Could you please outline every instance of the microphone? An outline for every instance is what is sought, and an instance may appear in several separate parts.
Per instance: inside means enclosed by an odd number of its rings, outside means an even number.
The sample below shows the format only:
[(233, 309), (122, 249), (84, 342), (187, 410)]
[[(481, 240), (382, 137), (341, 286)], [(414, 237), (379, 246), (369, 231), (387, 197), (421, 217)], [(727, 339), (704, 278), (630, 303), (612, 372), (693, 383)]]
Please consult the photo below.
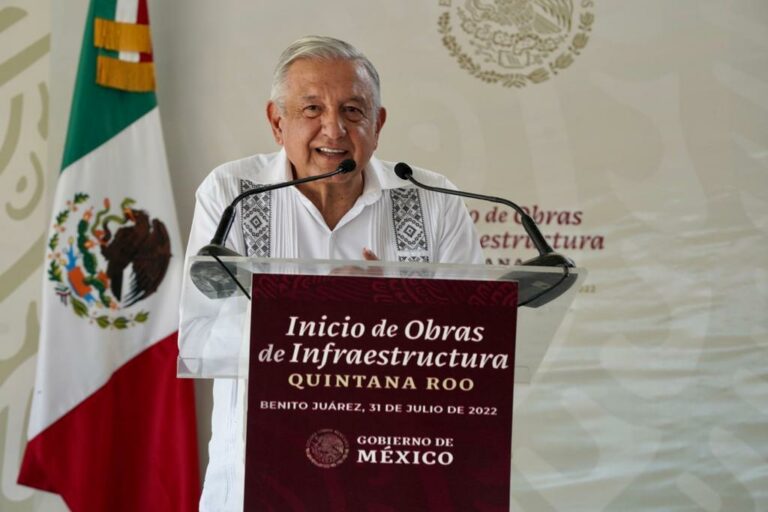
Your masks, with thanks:
[(197, 254), (199, 256), (210, 255), (214, 254), (228, 256), (240, 256), (236, 252), (224, 247), (225, 243), (234, 220), (235, 212), (235, 207), (244, 199), (252, 195), (263, 193), (273, 190), (297, 185), (323, 179), (329, 178), (338, 174), (344, 174), (352, 172), (356, 166), (355, 160), (350, 159), (346, 159), (333, 171), (324, 174), (297, 179), (285, 182), (257, 187), (246, 191), (237, 196), (225, 209), (222, 215), (216, 231), (209, 244), (203, 247)]
[(400, 162), (395, 165), (394, 172), (400, 178), (411, 182), (421, 188), (428, 190), (447, 194), (499, 203), (503, 204), (512, 208), (520, 215), (522, 225), (540, 255), (522, 263), (525, 266), (549, 266), (576, 267), (571, 259), (557, 253), (550, 246), (534, 221), (525, 211), (516, 204), (503, 198), (431, 186), (419, 182), (413, 176), (413, 171), (407, 163)]
[(190, 270), (192, 280), (196, 287), (207, 296), (213, 298), (219, 298), (231, 296), (237, 289), (232, 286), (232, 282), (250, 299), (249, 294), (234, 276), (234, 266), (222, 263), (219, 257), (226, 256), (242, 256), (224, 245), (233, 224), (235, 215), (235, 208), (241, 201), (250, 196), (278, 189), (329, 178), (336, 175), (351, 173), (356, 167), (356, 162), (352, 159), (345, 159), (335, 170), (327, 173), (253, 188), (240, 194), (224, 209), (214, 235), (209, 244), (199, 250), (196, 256), (210, 256), (219, 263), (197, 261), (193, 264)]
[(569, 258), (554, 251), (544, 237), (535, 222), (524, 210), (514, 203), (503, 198), (431, 186), (419, 182), (413, 176), (413, 171), (407, 163), (400, 162), (395, 165), (394, 172), (399, 178), (409, 181), (418, 187), (435, 192), (504, 204), (515, 210), (521, 216), (521, 224), (539, 252), (538, 256), (524, 262), (520, 265), (526, 266), (563, 267), (563, 274), (558, 276), (540, 272), (514, 270), (504, 275), (504, 279), (518, 281), (518, 306), (538, 307), (552, 301), (570, 288), (576, 281), (576, 275), (571, 273), (569, 269), (575, 267), (575, 263)]

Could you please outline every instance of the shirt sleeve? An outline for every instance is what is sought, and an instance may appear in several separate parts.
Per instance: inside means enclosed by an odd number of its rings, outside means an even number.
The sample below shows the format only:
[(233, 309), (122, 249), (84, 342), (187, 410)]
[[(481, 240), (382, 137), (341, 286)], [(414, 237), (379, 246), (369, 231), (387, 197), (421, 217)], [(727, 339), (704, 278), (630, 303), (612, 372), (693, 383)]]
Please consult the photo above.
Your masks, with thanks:
[[(247, 351), (243, 352), (244, 334), (247, 330), (248, 300), (242, 295), (227, 298), (213, 299), (205, 296), (191, 281), (189, 267), (185, 265), (180, 312), (179, 344), (180, 356), (190, 372), (205, 375), (235, 375), (239, 372), (241, 356), (247, 356)], [(186, 255), (187, 261), (209, 242), (216, 230), (222, 211), (232, 201), (236, 188), (228, 190), (215, 175), (210, 175), (199, 188), (196, 194), (196, 202)], [(240, 243), (236, 233), (230, 233), (226, 246), (238, 251)]]
[[(209, 243), (215, 232), (224, 209), (235, 199), (236, 183), (230, 183), (211, 173), (196, 191), (195, 200), (195, 206), (190, 234), (187, 247), (187, 256), (194, 255), (203, 247)], [(240, 239), (234, 229), (229, 235), (226, 241), (226, 246), (242, 254)], [(235, 222), (233, 226), (239, 224)]]

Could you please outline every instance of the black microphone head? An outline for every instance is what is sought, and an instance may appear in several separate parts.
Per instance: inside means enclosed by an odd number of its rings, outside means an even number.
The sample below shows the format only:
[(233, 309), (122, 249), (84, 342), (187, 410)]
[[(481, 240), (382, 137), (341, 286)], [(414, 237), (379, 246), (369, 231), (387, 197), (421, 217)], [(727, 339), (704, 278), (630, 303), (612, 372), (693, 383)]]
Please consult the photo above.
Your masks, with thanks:
[(352, 159), (344, 159), (346, 160), (342, 161), (338, 168), (341, 172), (343, 174), (351, 172), (356, 168), (356, 162)]
[(403, 180), (407, 180), (412, 177), (413, 171), (409, 165), (403, 162), (400, 162), (395, 165), (394, 171), (397, 176)]
[[(195, 287), (208, 297), (214, 299), (230, 297), (239, 292), (238, 285), (229, 274), (238, 275), (237, 265), (233, 263), (225, 263), (217, 261), (195, 261), (190, 268), (190, 277)], [(209, 244), (198, 251), (197, 256), (236, 257), (242, 256), (233, 250), (221, 245)], [(226, 265), (229, 269), (229, 273), (222, 267)]]

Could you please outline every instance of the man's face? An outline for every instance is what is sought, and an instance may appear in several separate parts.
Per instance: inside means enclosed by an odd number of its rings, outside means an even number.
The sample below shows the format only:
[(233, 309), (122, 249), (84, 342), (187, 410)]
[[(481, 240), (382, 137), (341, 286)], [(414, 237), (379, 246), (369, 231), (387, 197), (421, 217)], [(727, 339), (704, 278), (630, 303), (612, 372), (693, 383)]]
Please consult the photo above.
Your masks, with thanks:
[(386, 112), (382, 107), (377, 113), (374, 109), (373, 96), (373, 85), (361, 65), (353, 61), (339, 60), (299, 59), (291, 64), (286, 75), (283, 91), (283, 111), (273, 101), (267, 105), (267, 113), (276, 142), (284, 146), (289, 160), (293, 165), (296, 179), (334, 171), (344, 159), (353, 158), (357, 164), (356, 173), (334, 177), (339, 181), (357, 176), (366, 165), (377, 146), (379, 133), (386, 117)]

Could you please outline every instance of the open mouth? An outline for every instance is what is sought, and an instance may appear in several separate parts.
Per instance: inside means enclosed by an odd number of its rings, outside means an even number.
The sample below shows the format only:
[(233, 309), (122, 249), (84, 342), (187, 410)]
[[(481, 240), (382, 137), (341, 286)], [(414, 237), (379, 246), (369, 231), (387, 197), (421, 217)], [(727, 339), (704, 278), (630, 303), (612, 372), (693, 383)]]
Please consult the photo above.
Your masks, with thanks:
[(325, 156), (332, 157), (339, 157), (344, 156), (348, 154), (348, 150), (324, 147), (320, 147), (315, 149), (315, 151)]

